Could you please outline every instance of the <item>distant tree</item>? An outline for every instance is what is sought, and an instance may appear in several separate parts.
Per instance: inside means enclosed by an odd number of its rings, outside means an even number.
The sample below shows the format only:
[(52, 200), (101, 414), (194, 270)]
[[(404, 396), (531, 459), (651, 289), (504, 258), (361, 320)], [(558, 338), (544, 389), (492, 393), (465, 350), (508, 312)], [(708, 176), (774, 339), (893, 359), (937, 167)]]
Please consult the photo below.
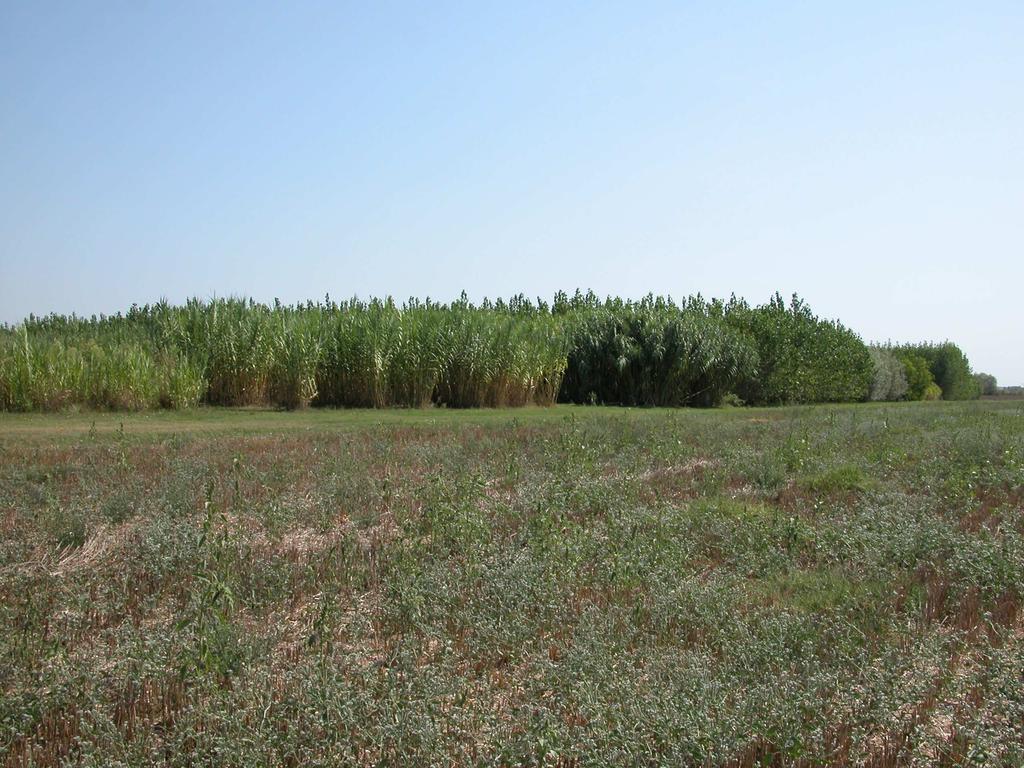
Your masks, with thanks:
[(789, 403), (851, 402), (869, 399), (874, 368), (868, 348), (859, 336), (837, 321), (818, 318), (804, 301), (795, 295), (788, 304), (777, 292), (768, 303), (754, 308), (735, 298), (725, 306), (725, 315), (729, 324), (754, 340), (759, 358), (758, 375), (747, 380), (737, 393), (745, 402), (761, 405)]
[(906, 396), (910, 400), (924, 400), (925, 393), (929, 386), (935, 383), (927, 360), (923, 357), (907, 350), (903, 349), (894, 352), (903, 365), (908, 386)]
[(978, 373), (973, 375), (979, 387), (981, 395), (995, 395), (998, 391), (998, 387), (996, 377), (990, 374), (984, 373)]
[(935, 347), (931, 348), (932, 354), (929, 360), (932, 372), (936, 382), (942, 390), (944, 400), (964, 400), (975, 399), (980, 396), (980, 390), (971, 372), (969, 362), (966, 356), (959, 347), (951, 342), (946, 342)]
[(873, 401), (895, 401), (904, 399), (907, 395), (908, 383), (904, 367), (900, 361), (891, 351), (872, 346), (869, 350), (874, 370), (869, 397)]
[(925, 359), (934, 381), (941, 388), (943, 400), (963, 400), (976, 399), (980, 394), (980, 388), (971, 371), (968, 359), (961, 349), (954, 343), (947, 341), (940, 344), (927, 344), (907, 345), (900, 347), (899, 351), (909, 353)]

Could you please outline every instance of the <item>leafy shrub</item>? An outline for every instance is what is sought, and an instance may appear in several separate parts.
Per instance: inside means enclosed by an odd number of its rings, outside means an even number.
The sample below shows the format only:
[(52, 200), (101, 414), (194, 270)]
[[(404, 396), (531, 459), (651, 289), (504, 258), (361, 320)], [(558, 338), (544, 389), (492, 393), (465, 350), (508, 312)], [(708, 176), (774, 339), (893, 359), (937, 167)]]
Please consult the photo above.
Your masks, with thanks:
[(670, 301), (648, 297), (638, 303), (609, 301), (602, 305), (592, 298), (578, 299), (572, 310), (575, 326), (567, 370), (560, 397), (564, 401), (583, 403), (594, 401), (627, 405), (716, 405), (742, 381), (755, 377), (757, 356), (750, 341), (728, 324), (699, 298), (680, 308)]
[(996, 395), (999, 389), (996, 377), (990, 374), (984, 373), (975, 373), (974, 377), (979, 389), (980, 395), (989, 396)]
[(893, 352), (903, 365), (906, 379), (908, 384), (907, 395), (908, 400), (922, 400), (930, 385), (934, 384), (934, 379), (926, 359), (920, 355), (916, 354), (905, 349), (898, 349)]
[(857, 335), (837, 321), (822, 320), (815, 316), (805, 302), (794, 295), (788, 305), (777, 293), (768, 304), (755, 308), (734, 299), (726, 308), (726, 318), (732, 326), (753, 339), (759, 358), (758, 375), (747, 378), (738, 393), (746, 401), (755, 404), (770, 404), (861, 401), (868, 398), (875, 369), (867, 347)]
[(921, 357), (926, 361), (933, 380), (942, 391), (942, 398), (948, 400), (964, 400), (975, 399), (980, 396), (980, 388), (971, 371), (967, 357), (957, 345), (947, 341), (941, 344), (928, 344), (906, 345), (900, 350)]
[(887, 350), (873, 347), (869, 351), (871, 356), (874, 372), (869, 397), (873, 401), (895, 401), (904, 399), (907, 395), (908, 389), (908, 383), (904, 367), (894, 354)]
[(734, 393), (730, 392), (724, 395), (721, 402), (721, 406), (734, 407), (742, 407), (746, 404), (739, 396)]

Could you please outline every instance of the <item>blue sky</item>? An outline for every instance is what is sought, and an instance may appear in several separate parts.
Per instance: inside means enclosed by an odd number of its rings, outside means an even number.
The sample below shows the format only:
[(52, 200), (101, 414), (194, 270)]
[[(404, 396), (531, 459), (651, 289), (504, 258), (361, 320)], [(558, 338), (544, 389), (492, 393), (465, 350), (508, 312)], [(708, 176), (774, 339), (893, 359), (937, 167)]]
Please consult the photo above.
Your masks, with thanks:
[(244, 294), (261, 300), (384, 295), (444, 299), (592, 289), (601, 294), (741, 295), (758, 304), (776, 291), (801, 294), (819, 314), (840, 318), (869, 340), (955, 339), (978, 369), (993, 372), (1003, 384), (1024, 383), (1024, 4), (1014, 3), (407, 3), (0, 2), (0, 321), (15, 322), (31, 312), (108, 313), (161, 298)]

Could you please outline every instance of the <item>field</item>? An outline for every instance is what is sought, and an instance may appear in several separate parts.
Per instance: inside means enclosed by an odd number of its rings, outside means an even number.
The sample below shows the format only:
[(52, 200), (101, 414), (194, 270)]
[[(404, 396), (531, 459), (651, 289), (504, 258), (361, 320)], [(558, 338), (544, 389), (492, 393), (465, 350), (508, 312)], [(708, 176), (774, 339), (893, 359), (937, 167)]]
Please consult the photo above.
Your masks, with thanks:
[(127, 414), (0, 414), (0, 761), (12, 766), (209, 765), (1023, 765), (1024, 755), (1024, 403), (987, 401), (679, 410), (563, 406), (509, 410), (274, 411), (205, 409)]

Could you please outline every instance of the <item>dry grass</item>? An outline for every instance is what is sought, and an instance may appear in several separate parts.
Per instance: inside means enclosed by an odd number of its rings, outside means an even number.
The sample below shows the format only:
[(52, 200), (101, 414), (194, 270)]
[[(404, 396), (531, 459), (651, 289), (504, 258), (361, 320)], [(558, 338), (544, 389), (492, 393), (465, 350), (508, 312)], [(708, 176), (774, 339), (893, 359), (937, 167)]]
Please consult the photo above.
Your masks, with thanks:
[(1024, 711), (1020, 499), (1024, 422), (1014, 405), (983, 405), (915, 408), (790, 409), (752, 425), (749, 413), (559, 411), (534, 419), (464, 420), (344, 425), (330, 413), (318, 427), (280, 427), (284, 414), (264, 414), (272, 434), (252, 431), (252, 413), (239, 430), (143, 433), (144, 417), (113, 433), (3, 435), (0, 600), (8, 632), (0, 640), (0, 745), (5, 766), (89, 765), (511, 764), (564, 765), (914, 765), (1013, 764), (1023, 749), (1016, 714)]

